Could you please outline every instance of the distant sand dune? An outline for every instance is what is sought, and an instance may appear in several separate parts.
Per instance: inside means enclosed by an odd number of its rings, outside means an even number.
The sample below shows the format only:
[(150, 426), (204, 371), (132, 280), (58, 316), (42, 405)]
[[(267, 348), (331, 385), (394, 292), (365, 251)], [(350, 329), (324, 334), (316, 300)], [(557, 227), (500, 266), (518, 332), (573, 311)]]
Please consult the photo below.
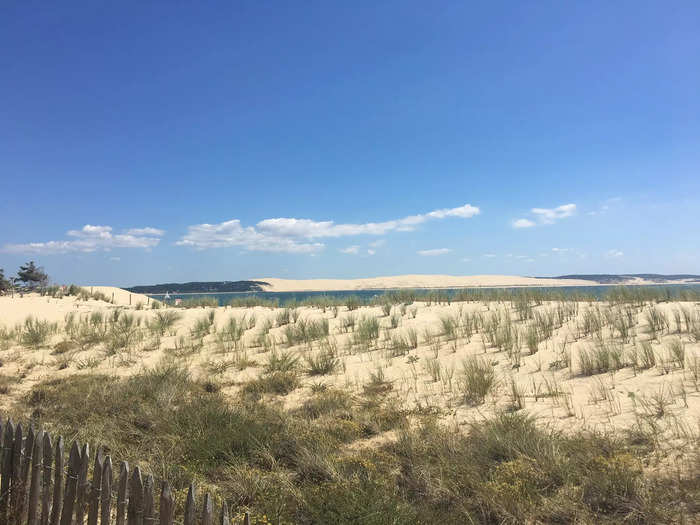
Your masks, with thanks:
[(595, 281), (568, 279), (548, 279), (529, 277), (501, 275), (484, 275), (462, 276), (440, 275), (416, 275), (408, 275), (355, 279), (320, 279), (296, 280), (273, 278), (261, 278), (256, 280), (267, 282), (271, 285), (263, 288), (267, 291), (277, 292), (296, 291), (318, 291), (405, 288), (443, 288), (476, 287), (564, 286), (583, 286), (598, 285)]

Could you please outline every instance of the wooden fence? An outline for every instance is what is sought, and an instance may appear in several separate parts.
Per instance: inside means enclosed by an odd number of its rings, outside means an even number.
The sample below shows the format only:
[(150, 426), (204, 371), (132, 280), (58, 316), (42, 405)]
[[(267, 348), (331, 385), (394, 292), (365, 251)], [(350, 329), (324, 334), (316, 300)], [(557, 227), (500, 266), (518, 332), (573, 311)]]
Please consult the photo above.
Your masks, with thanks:
[[(135, 467), (131, 473), (127, 462), (121, 462), (115, 485), (111, 457), (104, 455), (99, 447), (94, 457), (92, 473), (90, 477), (90, 452), (87, 443), (82, 446), (76, 441), (72, 443), (66, 463), (63, 437), (52, 438), (47, 432), (36, 432), (30, 427), (26, 433), (21, 424), (14, 425), (10, 420), (4, 423), (0, 420), (0, 440), (2, 447), (0, 457), (0, 525), (85, 525), (163, 525), (181, 524), (187, 525), (233, 525), (225, 502), (215, 517), (211, 495), (205, 495), (199, 509), (195, 503), (195, 485), (190, 485), (183, 513), (175, 522), (175, 500), (167, 482), (162, 483), (158, 505), (154, 497), (154, 481), (152, 476), (143, 477), (139, 467)], [(251, 522), (247, 512), (241, 521), (247, 525)]]

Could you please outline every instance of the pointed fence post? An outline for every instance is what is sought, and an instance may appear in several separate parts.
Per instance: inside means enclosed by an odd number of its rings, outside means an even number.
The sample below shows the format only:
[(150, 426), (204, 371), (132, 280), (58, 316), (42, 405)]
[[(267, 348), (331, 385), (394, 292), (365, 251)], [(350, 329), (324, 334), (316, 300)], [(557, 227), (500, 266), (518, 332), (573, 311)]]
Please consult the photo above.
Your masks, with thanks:
[(129, 485), (129, 493), (127, 519), (128, 525), (143, 525), (143, 482), (139, 466), (135, 466)]
[(128, 485), (129, 467), (127, 462), (123, 461), (120, 466), (120, 474), (118, 482), (118, 491), (116, 515), (116, 525), (124, 525), (126, 516), (126, 508), (128, 493)]
[(195, 506), (195, 488), (194, 484), (190, 484), (187, 496), (185, 507), (185, 512), (184, 516), (183, 525), (195, 525), (196, 519), (195, 515), (196, 511)]
[(102, 485), (102, 477), (104, 462), (104, 457), (101, 448), (98, 448), (95, 457), (91, 489), (87, 499), (89, 503), (88, 518), (87, 525), (97, 525), (98, 521), (100, 500)]
[(0, 491), (0, 522), (7, 523), (7, 515), (11, 490), (12, 471), (15, 428), (11, 420), (8, 420), (4, 429), (3, 444), (3, 455), (2, 459)]
[(159, 520), (159, 525), (173, 525), (174, 509), (174, 502), (171, 490), (168, 483), (163, 482), (160, 499)]
[(52, 441), (49, 433), (44, 432), (43, 443), (43, 462), (42, 483), (41, 510), (40, 525), (49, 525), (50, 511), (52, 480), (51, 474), (52, 464), (52, 456), (53, 450)]
[(54, 486), (53, 493), (53, 502), (51, 510), (50, 525), (59, 525), (60, 517), (62, 509), (63, 499), (63, 490), (64, 488), (62, 479), (64, 467), (64, 442), (62, 436), (59, 436), (56, 443), (55, 448)]
[(90, 454), (89, 453), (89, 446), (86, 442), (82, 447), (80, 468), (78, 476), (76, 500), (75, 521), (76, 525), (83, 525), (85, 513), (86, 513), (89, 493), (89, 483), (88, 478)]
[(21, 460), (21, 465), (19, 491), (17, 498), (17, 505), (15, 521), (18, 525), (22, 523), (27, 509), (27, 492), (30, 481), (31, 467), (34, 449), (35, 435), (32, 427), (30, 426), (27, 433), (24, 446), (24, 456)]
[(230, 525), (229, 511), (228, 510), (227, 503), (224, 501), (222, 505), (220, 516), (219, 525)]
[(15, 430), (14, 443), (12, 453), (12, 472), (10, 496), (10, 514), (8, 523), (12, 525), (19, 524), (20, 499), (22, 492), (22, 461), (23, 429), (21, 423), (18, 423)]
[(111, 457), (108, 455), (104, 462), (102, 477), (101, 508), (101, 514), (100, 525), (109, 525), (111, 517), (111, 502), (112, 480), (113, 474)]
[(209, 493), (206, 493), (205, 495), (202, 512), (201, 525), (213, 525), (213, 507), (211, 497)]
[(154, 483), (153, 476), (149, 474), (144, 482), (143, 495), (143, 519), (144, 525), (152, 525), (155, 521), (155, 508), (153, 492), (153, 485)]
[(27, 525), (38, 525), (40, 514), (39, 496), (42, 489), (41, 483), (42, 479), (43, 446), (44, 438), (43, 433), (40, 431), (35, 435), (34, 448), (32, 456), (31, 481), (29, 492), (27, 519)]
[(82, 461), (78, 440), (74, 441), (69, 454), (68, 467), (66, 478), (65, 490), (62, 510), (61, 515), (60, 525), (72, 525), (72, 520), (74, 512), (80, 472)]

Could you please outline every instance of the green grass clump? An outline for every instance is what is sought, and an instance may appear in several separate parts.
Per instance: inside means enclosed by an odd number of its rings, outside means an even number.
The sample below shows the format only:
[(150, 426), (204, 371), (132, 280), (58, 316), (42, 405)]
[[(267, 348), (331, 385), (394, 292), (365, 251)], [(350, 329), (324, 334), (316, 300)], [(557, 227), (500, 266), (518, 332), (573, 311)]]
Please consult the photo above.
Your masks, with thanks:
[(257, 378), (245, 383), (241, 390), (244, 395), (258, 397), (264, 394), (286, 395), (301, 386), (301, 382), (296, 371), (277, 371), (266, 373)]
[(462, 376), (458, 382), (460, 389), (465, 401), (470, 404), (483, 404), (487, 395), (496, 387), (496, 377), (494, 368), (488, 360), (478, 357), (469, 357), (462, 362)]
[(148, 325), (151, 330), (161, 336), (163, 336), (174, 327), (175, 323), (182, 318), (180, 313), (174, 310), (166, 309), (156, 311), (156, 312), (152, 320)]
[(323, 350), (314, 355), (308, 355), (305, 360), (307, 366), (306, 371), (309, 375), (325, 375), (332, 374), (340, 368), (341, 364), (340, 360), (332, 350)]
[(19, 341), (23, 346), (31, 348), (38, 348), (47, 344), (51, 336), (57, 332), (57, 324), (51, 323), (45, 320), (41, 321), (29, 315), (19, 329)]

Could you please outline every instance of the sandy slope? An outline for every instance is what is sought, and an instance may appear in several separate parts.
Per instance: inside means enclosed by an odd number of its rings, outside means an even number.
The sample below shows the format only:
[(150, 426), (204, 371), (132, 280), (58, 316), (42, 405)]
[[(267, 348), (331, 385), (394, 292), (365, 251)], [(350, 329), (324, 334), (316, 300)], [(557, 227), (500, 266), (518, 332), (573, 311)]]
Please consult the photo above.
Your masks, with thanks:
[[(68, 312), (87, 312), (99, 309), (112, 308), (110, 304), (95, 300), (80, 301), (75, 297), (66, 297), (58, 299), (37, 294), (28, 294), (21, 298), (16, 293), (14, 298), (7, 296), (0, 296), (0, 326), (12, 326), (23, 321), (29, 316), (47, 320), (51, 322), (62, 321)], [(145, 306), (151, 301), (146, 295), (134, 294), (120, 288), (105, 286), (84, 286), (87, 291), (101, 292), (109, 298), (114, 297), (114, 305), (127, 307), (130, 303), (134, 307), (141, 303)]]
[(492, 287), (547, 286), (557, 286), (598, 285), (593, 281), (564, 279), (545, 279), (528, 277), (501, 275), (484, 275), (462, 276), (438, 275), (418, 275), (410, 275), (392, 276), (358, 279), (322, 279), (296, 280), (273, 278), (260, 278), (255, 280), (264, 281), (271, 285), (264, 290), (274, 292), (297, 291), (320, 291), (374, 289), (401, 288), (441, 288), (464, 287)]
[[(463, 423), (479, 419), (511, 406), (511, 386), (514, 382), (521, 391), (523, 408), (544, 423), (563, 429), (617, 429), (633, 427), (641, 417), (662, 425), (682, 423), (682, 428), (697, 429), (700, 416), (700, 393), (698, 386), (700, 342), (688, 332), (677, 332), (674, 312), (689, 311), (696, 323), (700, 316), (700, 304), (671, 302), (655, 305), (669, 319), (669, 329), (651, 345), (658, 364), (642, 371), (627, 366), (618, 371), (584, 376), (580, 373), (581, 354), (595, 346), (594, 336), (578, 336), (587, 311), (608, 306), (580, 302), (577, 315), (540, 343), (537, 353), (530, 352), (525, 343), (527, 328), (533, 321), (520, 321), (510, 304), (477, 302), (444, 304), (420, 302), (394, 307), (391, 314), (398, 316), (396, 329), (379, 306), (366, 306), (354, 311), (301, 307), (295, 310), (306, 321), (328, 320), (330, 333), (327, 344), (334, 346), (343, 366), (331, 375), (318, 377), (301, 373), (304, 385), (280, 400), (289, 408), (296, 407), (311, 395), (308, 386), (320, 381), (358, 394), (380, 368), (393, 387), (392, 394), (406, 408), (438, 409), (447, 420)], [(7, 410), (36, 383), (49, 378), (96, 373), (130, 376), (163, 360), (182, 363), (196, 375), (220, 381), (226, 394), (234, 396), (243, 383), (260, 375), (272, 352), (259, 342), (266, 319), (271, 323), (268, 338), (272, 348), (299, 356), (301, 364), (307, 356), (321, 351), (321, 341), (288, 347), (285, 334), (286, 326), (277, 326), (278, 309), (260, 307), (177, 310), (180, 318), (164, 337), (156, 337), (146, 329), (157, 312), (147, 309), (137, 310), (138, 299), (132, 295), (132, 307), (128, 306), (129, 293), (115, 289), (115, 301), (139, 319), (143, 337), (129, 349), (110, 356), (102, 343), (84, 350), (57, 351), (55, 346), (67, 339), (64, 320), (67, 312), (80, 312), (83, 320), (90, 311), (110, 311), (117, 306), (99, 301), (78, 301), (72, 297), (57, 299), (35, 296), (0, 297), (0, 329), (13, 326), (29, 314), (58, 323), (58, 331), (45, 346), (37, 349), (22, 347), (16, 339), (0, 348), (0, 380), (8, 392), (0, 397), (0, 411)], [(479, 315), (489, 320), (498, 311), (511, 316), (520, 335), (520, 366), (516, 367), (508, 353), (489, 345), (483, 331), (449, 341), (443, 334), (442, 319)], [(475, 407), (463, 402), (460, 392), (463, 361), (472, 355), (488, 361), (495, 370), (497, 385), (484, 404)], [(251, 363), (242, 370), (230, 365), (214, 373), (211, 363), (234, 362), (237, 352), (220, 350), (216, 338), (231, 318), (253, 320), (246, 332), (239, 352)], [(342, 321), (352, 315), (357, 319), (376, 317), (381, 325), (381, 337), (372, 347), (364, 350), (352, 345), (354, 332), (342, 330)], [(216, 331), (202, 339), (203, 348), (179, 356), (175, 346), (192, 343), (192, 327), (214, 310)], [(639, 351), (641, 342), (650, 340), (645, 308), (636, 312), (632, 340), (624, 345), (625, 352)], [(421, 343), (407, 353), (392, 354), (392, 338), (406, 338), (414, 330)], [(670, 364), (670, 344), (675, 340), (682, 340), (687, 357), (684, 369)], [(664, 420), (652, 413), (660, 395), (665, 399)], [(568, 350), (571, 365), (562, 369), (554, 366)], [(559, 303), (546, 303), (537, 307), (538, 313), (559, 309)], [(614, 328), (603, 329), (606, 344), (616, 341)], [(439, 367), (439, 377), (431, 376), (430, 363)], [(101, 290), (111, 297), (111, 289)]]

